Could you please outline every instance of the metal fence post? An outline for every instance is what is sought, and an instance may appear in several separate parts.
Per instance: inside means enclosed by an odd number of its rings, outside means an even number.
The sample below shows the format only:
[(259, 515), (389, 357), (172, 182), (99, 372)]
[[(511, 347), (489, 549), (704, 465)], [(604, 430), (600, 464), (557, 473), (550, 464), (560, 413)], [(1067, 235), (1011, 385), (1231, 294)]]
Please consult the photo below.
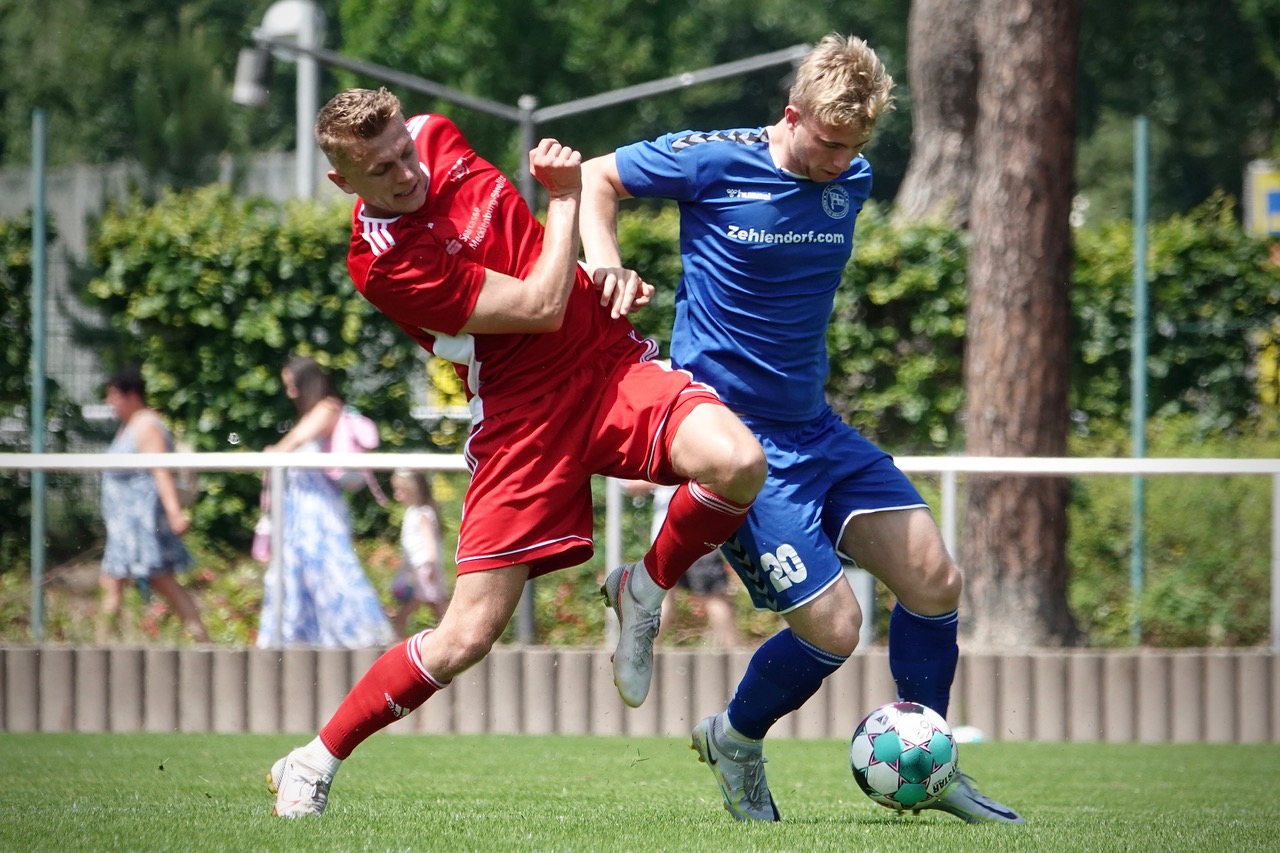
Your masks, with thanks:
[(271, 530), (271, 542), (269, 570), (273, 577), (275, 600), (275, 611), (274, 616), (277, 633), (276, 648), (284, 648), (284, 608), (285, 600), (284, 564), (285, 492), (287, 477), (287, 468), (274, 467), (269, 470), (269, 478)]
[(1280, 651), (1280, 474), (1272, 474), (1272, 515), (1271, 548), (1272, 553), (1271, 566), (1271, 647), (1273, 651)]

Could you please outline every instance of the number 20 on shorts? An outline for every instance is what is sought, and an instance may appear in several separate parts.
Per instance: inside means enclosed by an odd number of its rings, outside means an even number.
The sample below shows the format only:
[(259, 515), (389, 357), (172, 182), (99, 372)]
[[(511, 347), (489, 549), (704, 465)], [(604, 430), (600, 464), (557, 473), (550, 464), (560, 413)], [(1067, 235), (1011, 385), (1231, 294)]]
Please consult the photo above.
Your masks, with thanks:
[(784, 544), (775, 552), (762, 554), (760, 559), (774, 589), (780, 591), (790, 588), (793, 584), (803, 582), (807, 576), (807, 569), (799, 554), (792, 546)]

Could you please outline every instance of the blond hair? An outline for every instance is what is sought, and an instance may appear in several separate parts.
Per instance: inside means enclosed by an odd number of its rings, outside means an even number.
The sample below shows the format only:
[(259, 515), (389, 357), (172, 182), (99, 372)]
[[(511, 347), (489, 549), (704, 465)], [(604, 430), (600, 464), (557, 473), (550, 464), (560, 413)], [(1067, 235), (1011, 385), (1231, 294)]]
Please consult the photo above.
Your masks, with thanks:
[(401, 468), (394, 471), (391, 480), (393, 485), (402, 484), (406, 486), (411, 493), (410, 498), (406, 503), (410, 506), (426, 506), (439, 513), (430, 482), (424, 471), (415, 469)]
[(860, 38), (832, 33), (824, 37), (802, 60), (790, 91), (789, 102), (803, 113), (825, 124), (872, 129), (882, 114), (893, 108), (892, 90), (894, 82), (875, 52)]
[(401, 116), (401, 105), (399, 99), (385, 88), (375, 90), (352, 88), (344, 91), (333, 97), (319, 112), (314, 128), (316, 142), (334, 166), (343, 161), (349, 162), (357, 157), (362, 143), (380, 136), (390, 123)]

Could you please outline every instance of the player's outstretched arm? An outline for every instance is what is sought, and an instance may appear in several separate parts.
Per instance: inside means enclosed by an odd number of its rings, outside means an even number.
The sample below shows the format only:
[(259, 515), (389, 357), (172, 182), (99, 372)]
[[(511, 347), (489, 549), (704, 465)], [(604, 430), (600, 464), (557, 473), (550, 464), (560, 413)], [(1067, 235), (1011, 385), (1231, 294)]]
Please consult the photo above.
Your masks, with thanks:
[(579, 152), (552, 139), (543, 139), (529, 154), (530, 172), (548, 191), (549, 199), (542, 250), (528, 275), (522, 280), (488, 270), (471, 316), (461, 330), (465, 333), (520, 333), (557, 331), (562, 323), (575, 275), (579, 252), (578, 218), (582, 188), (582, 160)]
[(580, 228), (585, 259), (589, 266), (608, 267), (623, 267), (617, 235), (617, 217), (619, 201), (629, 196), (622, 184), (617, 168), (615, 155), (611, 153), (587, 161), (583, 166), (583, 195)]
[(591, 268), (595, 284), (601, 291), (601, 306), (609, 306), (613, 317), (627, 314), (634, 308), (649, 304), (654, 288), (644, 281), (638, 273), (623, 266), (617, 236), (617, 215), (619, 200), (629, 197), (620, 179), (614, 154), (610, 154), (588, 160), (583, 166), (583, 195), (580, 228), (586, 264)]

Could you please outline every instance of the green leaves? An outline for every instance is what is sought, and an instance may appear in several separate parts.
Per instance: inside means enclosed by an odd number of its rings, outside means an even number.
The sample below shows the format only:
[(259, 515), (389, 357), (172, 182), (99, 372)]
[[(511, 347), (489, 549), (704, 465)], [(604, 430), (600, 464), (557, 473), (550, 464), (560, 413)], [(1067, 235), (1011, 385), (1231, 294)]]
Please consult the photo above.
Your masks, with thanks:
[[(1280, 279), (1268, 258), (1266, 243), (1243, 233), (1235, 219), (1232, 201), (1219, 193), (1191, 213), (1151, 225), (1148, 234), (1148, 413), (1155, 418), (1191, 414), (1203, 434), (1237, 430), (1262, 413), (1257, 375), (1268, 334), (1273, 335), (1280, 310)], [(1131, 402), (1129, 379), (1132, 359), (1133, 285), (1132, 228), (1118, 222), (1096, 230), (1077, 230), (1074, 305), (1073, 407), (1087, 419), (1128, 419)]]
[(941, 221), (899, 222), (889, 220), (876, 205), (868, 205), (860, 215), (855, 236), (855, 256), (845, 272), (828, 331), (830, 371), (827, 387), (832, 406), (874, 440), (901, 453), (935, 453), (953, 449), (963, 442), (955, 421), (963, 403), (962, 361), (965, 326), (967, 237)]
[[(1144, 644), (1165, 647), (1251, 646), (1265, 644), (1269, 633), (1270, 483), (1267, 477), (1172, 475), (1146, 478), (1146, 530), (1144, 591), (1138, 604)], [(1070, 599), (1073, 613), (1095, 647), (1127, 645), (1134, 605), (1127, 569), (1131, 558), (1133, 482), (1129, 477), (1093, 476), (1073, 480), (1068, 553), (1072, 576)], [(1151, 426), (1149, 452), (1153, 456), (1247, 457), (1268, 458), (1280, 453), (1280, 443), (1274, 436), (1206, 437), (1193, 415), (1164, 417)], [(1110, 456), (1128, 454), (1127, 432), (1123, 424), (1112, 424), (1073, 440), (1071, 450), (1077, 456)]]
[[(423, 372), (418, 347), (374, 310), (355, 290), (346, 271), (350, 205), (296, 202), (281, 206), (264, 200), (235, 198), (222, 186), (166, 193), (152, 206), (136, 200), (105, 215), (91, 257), (102, 273), (87, 286), (91, 301), (102, 307), (121, 338), (124, 358), (143, 363), (152, 401), (199, 451), (262, 450), (288, 429), (296, 413), (280, 387), (279, 371), (291, 351), (310, 355), (335, 374), (346, 399), (383, 425), (397, 425), (382, 435), (386, 449), (430, 447), (425, 431), (410, 415), (409, 381)], [(217, 498), (196, 504), (204, 524), (234, 543), (248, 538), (242, 514), (225, 512)], [(226, 484), (226, 501), (241, 502), (258, 487), (252, 474), (206, 475), (201, 480)]]

